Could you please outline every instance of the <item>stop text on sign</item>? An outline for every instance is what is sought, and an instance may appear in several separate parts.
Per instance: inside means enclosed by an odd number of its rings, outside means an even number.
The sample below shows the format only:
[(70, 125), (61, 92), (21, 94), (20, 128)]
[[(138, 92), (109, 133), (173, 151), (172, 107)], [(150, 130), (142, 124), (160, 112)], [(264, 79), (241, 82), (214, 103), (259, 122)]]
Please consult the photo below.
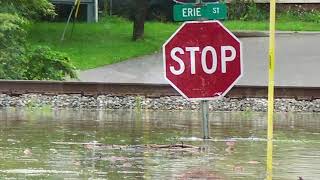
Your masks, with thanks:
[[(179, 64), (178, 68), (172, 65), (170, 67), (170, 71), (175, 75), (179, 75), (183, 74), (186, 68), (186, 66), (184, 62), (178, 55), (183, 55), (187, 53), (188, 52), (190, 56), (188, 59), (190, 60), (190, 70), (191, 74), (196, 74), (196, 54), (201, 54), (201, 58), (200, 58), (202, 70), (207, 74), (211, 74), (215, 73), (217, 69), (218, 61), (217, 51), (214, 47), (210, 46), (207, 46), (202, 49), (199, 48), (201, 47), (187, 47), (183, 48), (179, 47), (176, 47), (171, 50), (170, 55), (173, 60)], [(221, 72), (226, 74), (227, 70), (227, 62), (230, 62), (234, 60), (237, 54), (236, 53), (236, 49), (232, 46), (221, 46), (220, 51), (221, 57), (220, 61), (221, 67)], [(210, 62), (211, 60), (211, 67), (209, 67), (208, 63), (208, 59)], [(211, 58), (207, 59), (207, 57)], [(209, 54), (210, 56), (207, 55)]]

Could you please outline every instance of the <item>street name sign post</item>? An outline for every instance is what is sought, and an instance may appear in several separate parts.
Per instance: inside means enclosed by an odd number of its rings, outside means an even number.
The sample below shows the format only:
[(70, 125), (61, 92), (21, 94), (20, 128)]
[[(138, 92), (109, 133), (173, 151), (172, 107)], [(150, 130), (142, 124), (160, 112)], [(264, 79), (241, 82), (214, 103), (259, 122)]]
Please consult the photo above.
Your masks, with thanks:
[(226, 4), (222, 3), (209, 3), (207, 4), (203, 4), (199, 6), (195, 4), (180, 4), (174, 5), (173, 11), (174, 11), (173, 15), (174, 21), (182, 21), (195, 20), (204, 19), (208, 20), (225, 19), (227, 16), (227, 8)]
[(226, 28), (218, 21), (192, 21), (190, 22), (185, 22), (167, 41), (163, 46), (164, 74), (166, 79), (181, 95), (189, 100), (202, 100), (204, 105), (202, 107), (203, 116), (204, 138), (209, 139), (208, 126), (208, 100), (213, 100), (223, 97), (236, 83), (241, 77), (243, 73), (242, 62), (242, 46), (240, 41)]
[(176, 3), (183, 4), (198, 3), (199, 1), (203, 3), (216, 3), (220, 1), (218, 0), (200, 0), (202, 1), (198, 0), (172, 0)]

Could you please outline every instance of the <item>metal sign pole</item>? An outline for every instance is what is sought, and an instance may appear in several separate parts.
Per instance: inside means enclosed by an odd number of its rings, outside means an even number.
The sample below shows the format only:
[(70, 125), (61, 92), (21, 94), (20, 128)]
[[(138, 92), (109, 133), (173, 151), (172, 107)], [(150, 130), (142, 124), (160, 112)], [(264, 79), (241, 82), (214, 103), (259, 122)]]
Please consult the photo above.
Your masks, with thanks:
[(202, 119), (203, 135), (203, 139), (210, 139), (209, 134), (209, 104), (207, 100), (202, 100), (201, 103), (201, 109)]
[(196, 4), (202, 4), (202, 0), (196, 0)]
[[(202, 122), (203, 134), (203, 139), (210, 139), (209, 134), (209, 107), (208, 100), (202, 100), (201, 103)], [(196, 0), (196, 4), (198, 5), (202, 5), (202, 0)], [(201, 19), (199, 20), (203, 20), (205, 19)]]

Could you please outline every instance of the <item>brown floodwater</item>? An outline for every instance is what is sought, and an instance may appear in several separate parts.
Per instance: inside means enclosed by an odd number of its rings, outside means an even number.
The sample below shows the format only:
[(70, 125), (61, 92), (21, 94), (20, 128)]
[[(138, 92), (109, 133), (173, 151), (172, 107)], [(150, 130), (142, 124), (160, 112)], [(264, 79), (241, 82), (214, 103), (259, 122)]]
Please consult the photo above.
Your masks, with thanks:
[[(44, 110), (7, 108), (0, 110), (0, 179), (126, 179), (247, 179), (266, 179), (266, 136), (267, 132), (266, 113), (244, 112), (210, 112), (210, 135), (213, 139), (206, 141), (202, 140), (200, 113), (196, 111), (166, 111), (122, 110)], [(315, 180), (320, 179), (320, 113), (277, 113), (275, 117), (273, 159), (274, 179), (289, 180), (295, 180), (301, 178), (305, 180)], [(161, 148), (155, 145), (173, 145), (182, 143), (193, 148)]]

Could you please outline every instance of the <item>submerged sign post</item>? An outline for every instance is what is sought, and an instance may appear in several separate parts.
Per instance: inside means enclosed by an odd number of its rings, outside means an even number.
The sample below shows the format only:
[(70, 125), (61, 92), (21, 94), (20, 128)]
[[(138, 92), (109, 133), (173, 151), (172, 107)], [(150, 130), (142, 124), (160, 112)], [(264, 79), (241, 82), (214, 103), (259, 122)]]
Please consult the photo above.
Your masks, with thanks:
[(208, 100), (216, 99), (225, 95), (236, 83), (242, 76), (242, 50), (241, 42), (227, 29), (218, 21), (203, 21), (210, 20), (225, 19), (227, 15), (227, 8), (225, 3), (217, 3), (217, 0), (188, 0), (172, 0), (179, 4), (174, 5), (173, 12), (175, 21), (179, 21), (198, 20), (198, 21), (184, 23), (170, 38), (163, 46), (164, 71), (165, 77), (168, 81), (181, 95), (190, 100), (201, 100), (201, 104), (202, 114), (204, 139), (209, 139), (209, 128), (208, 113), (209, 109)]
[[(169, 39), (163, 46), (164, 71), (165, 77), (168, 81), (181, 95), (190, 100), (211, 100), (219, 98), (225, 95), (235, 84), (239, 80), (243, 73), (242, 64), (242, 50), (241, 42), (227, 29), (218, 21), (196, 21), (192, 22), (185, 22)], [(209, 138), (208, 129), (204, 129), (204, 138)], [(208, 107), (207, 101), (204, 101), (204, 108), (207, 109)], [(204, 111), (204, 119), (208, 119), (208, 114)]]

